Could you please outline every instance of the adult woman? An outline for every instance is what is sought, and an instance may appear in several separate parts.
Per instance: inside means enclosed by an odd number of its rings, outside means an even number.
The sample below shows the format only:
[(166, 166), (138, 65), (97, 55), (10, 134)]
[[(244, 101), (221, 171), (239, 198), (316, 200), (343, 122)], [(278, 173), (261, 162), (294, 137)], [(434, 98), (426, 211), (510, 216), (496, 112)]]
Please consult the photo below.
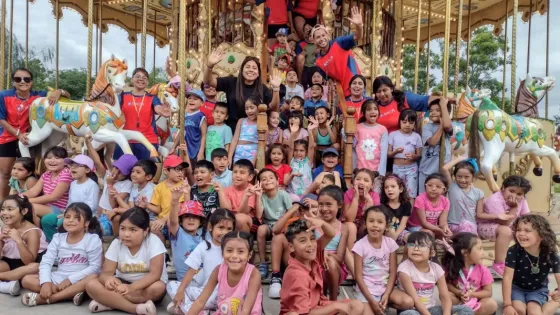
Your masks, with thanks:
[(246, 117), (245, 110), (245, 102), (251, 95), (257, 95), (262, 102), (269, 105), (270, 110), (279, 111), (281, 77), (275, 71), (271, 77), (270, 83), (272, 88), (272, 94), (268, 87), (262, 83), (259, 58), (247, 56), (242, 63), (237, 77), (232, 76), (221, 78), (217, 78), (212, 75), (212, 70), (214, 66), (222, 60), (225, 54), (222, 50), (218, 48), (211, 53), (208, 59), (203, 79), (204, 84), (215, 87), (217, 91), (223, 91), (227, 95), (228, 113), (228, 118), (226, 122), (234, 131), (238, 119)]
[[(137, 68), (133, 71), (132, 78), (133, 90), (130, 92), (124, 92), (119, 95), (119, 101), (121, 105), (121, 109), (125, 118), (125, 123), (124, 130), (133, 130), (142, 133), (151, 144), (157, 149), (158, 145), (158, 139), (155, 127), (155, 120), (154, 113), (168, 118), (171, 114), (169, 106), (164, 106), (156, 95), (152, 95), (146, 92), (149, 76), (148, 72), (142, 68)], [(150, 159), (150, 153), (144, 145), (135, 141), (130, 141), (131, 150), (138, 160)], [(113, 158), (116, 160), (123, 155), (122, 149), (116, 144)]]
[(352, 77), (350, 81), (350, 95), (346, 99), (346, 106), (350, 106), (355, 108), (355, 113), (354, 115), (357, 121), (359, 119), (361, 107), (365, 100), (370, 99), (370, 97), (365, 96), (365, 92), (366, 78), (359, 74)]
[[(33, 91), (33, 75), (30, 70), (23, 68), (17, 68), (11, 75), (13, 85), (13, 89), (1, 91), (0, 94), (0, 194), (0, 201), (9, 194), (9, 188), (8, 183), (11, 173), (12, 164), (19, 155), (18, 140), (27, 145), (28, 140), (27, 133), (30, 127), (29, 122), (29, 109), (33, 101), (38, 98), (47, 96), (47, 91)], [(50, 93), (49, 102), (52, 106), (56, 103), (62, 94), (68, 95), (64, 90), (57, 90)]]

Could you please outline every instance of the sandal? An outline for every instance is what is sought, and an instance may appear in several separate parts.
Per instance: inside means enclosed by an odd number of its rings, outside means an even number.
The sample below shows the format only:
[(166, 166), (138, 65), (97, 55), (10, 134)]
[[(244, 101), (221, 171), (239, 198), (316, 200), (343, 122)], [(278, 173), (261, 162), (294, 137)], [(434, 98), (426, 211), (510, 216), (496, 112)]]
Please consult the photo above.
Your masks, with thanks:
[(78, 292), (73, 298), (73, 304), (76, 306), (80, 306), (83, 302), (86, 294), (84, 293), (86, 292)]
[(148, 302), (142, 304), (138, 304), (136, 307), (136, 312), (137, 314), (148, 315), (155, 315), (157, 314), (157, 310), (154, 304), (151, 300), (146, 301)]
[(112, 310), (112, 308), (106, 306), (94, 300), (92, 300), (89, 305), (89, 308), (90, 312), (94, 313), (108, 311)]
[(30, 292), (31, 293), (26, 293), (23, 295), (22, 296), (21, 301), (23, 305), (30, 307), (36, 306), (37, 305), (36, 300), (39, 294), (38, 293)]
[(447, 251), (453, 255), (455, 255), (455, 252), (452, 246), (444, 239), (438, 239), (437, 238), (436, 243), (442, 245), (446, 251)]

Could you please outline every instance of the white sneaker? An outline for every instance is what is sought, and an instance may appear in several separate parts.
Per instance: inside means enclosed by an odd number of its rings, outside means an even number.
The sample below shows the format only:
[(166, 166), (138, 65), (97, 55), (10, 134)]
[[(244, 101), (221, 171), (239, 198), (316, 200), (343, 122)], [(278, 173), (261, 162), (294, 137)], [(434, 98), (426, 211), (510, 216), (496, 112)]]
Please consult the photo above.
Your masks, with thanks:
[(9, 294), (13, 296), (16, 296), (20, 294), (21, 288), (19, 282), (20, 281), (0, 281), (0, 293)]
[(274, 299), (279, 299), (280, 297), (280, 291), (282, 286), (281, 284), (281, 280), (277, 281), (274, 281), (278, 279), (272, 279), (271, 281), (271, 285), (270, 285), (268, 294), (269, 298)]

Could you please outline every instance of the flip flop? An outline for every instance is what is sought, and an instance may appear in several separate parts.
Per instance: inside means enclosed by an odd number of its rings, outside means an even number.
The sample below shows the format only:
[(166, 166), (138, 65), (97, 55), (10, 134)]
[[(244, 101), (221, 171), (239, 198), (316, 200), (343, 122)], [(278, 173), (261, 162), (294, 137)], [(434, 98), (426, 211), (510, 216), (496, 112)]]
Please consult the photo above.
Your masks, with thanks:
[(30, 307), (37, 306), (36, 301), (38, 294), (39, 293), (30, 292), (32, 293), (26, 293), (23, 295), (22, 296), (21, 301), (23, 305)]
[(78, 292), (73, 298), (73, 303), (75, 306), (79, 306), (83, 303), (85, 296), (85, 292)]

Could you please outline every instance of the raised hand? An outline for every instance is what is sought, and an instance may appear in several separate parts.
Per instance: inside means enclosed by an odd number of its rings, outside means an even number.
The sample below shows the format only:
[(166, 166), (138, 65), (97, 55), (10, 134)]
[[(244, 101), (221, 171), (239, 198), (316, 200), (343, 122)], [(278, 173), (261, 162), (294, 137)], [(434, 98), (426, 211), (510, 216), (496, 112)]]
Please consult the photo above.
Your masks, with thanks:
[(214, 66), (222, 60), (225, 55), (224, 50), (223, 52), (221, 48), (216, 48), (218, 49), (213, 50), (209, 57), (208, 56), (207, 65), (208, 67), (212, 67)]
[(183, 191), (181, 186), (177, 186), (170, 189), (171, 193), (172, 201), (178, 201), (183, 195)]
[(213, 180), (212, 179), (211, 184), (214, 188), (214, 191), (218, 193), (223, 189), (221, 185), (218, 181)]
[(351, 10), (351, 17), (349, 18), (347, 17), (346, 19), (350, 21), (350, 23), (354, 24), (358, 26), (363, 24), (362, 14), (361, 9), (360, 10), (357, 6), (353, 6)]
[(312, 131), (313, 129), (317, 129), (319, 127), (319, 123), (318, 122), (315, 118), (316, 117), (310, 116), (309, 121), (308, 127), (308, 131)]
[(299, 131), (300, 129), (300, 125), (293, 121), (289, 123), (289, 128), (291, 133), (295, 133)]
[(279, 70), (275, 68), (275, 70), (274, 68), (270, 77), (270, 84), (273, 89), (279, 89), (282, 81), (280, 70)]

